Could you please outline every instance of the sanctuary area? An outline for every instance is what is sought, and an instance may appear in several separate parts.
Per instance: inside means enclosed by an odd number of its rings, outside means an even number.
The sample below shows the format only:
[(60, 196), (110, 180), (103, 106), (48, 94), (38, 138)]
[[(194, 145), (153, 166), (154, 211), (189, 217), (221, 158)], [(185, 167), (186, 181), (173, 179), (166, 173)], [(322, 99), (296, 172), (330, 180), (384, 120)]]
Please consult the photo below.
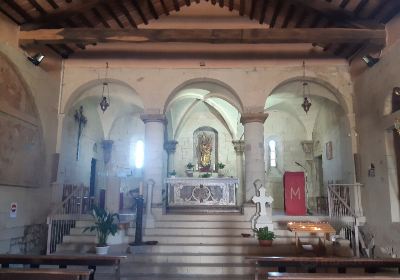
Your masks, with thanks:
[[(384, 267), (399, 268), (400, 240), (400, 74), (400, 0), (109, 0), (0, 0), (0, 266), (0, 276), (45, 275), (43, 279), (55, 279), (60, 273), (69, 279), (111, 279), (114, 275), (118, 279), (188, 279), (250, 279), (258, 277), (276, 279), (299, 277), (290, 272), (317, 272), (313, 279), (329, 277), (320, 273), (342, 273), (355, 268), (355, 273), (376, 272)], [(72, 265), (81, 265), (85, 270), (61, 269)], [(48, 271), (39, 265), (57, 265)], [(267, 247), (258, 245), (269, 239)]]

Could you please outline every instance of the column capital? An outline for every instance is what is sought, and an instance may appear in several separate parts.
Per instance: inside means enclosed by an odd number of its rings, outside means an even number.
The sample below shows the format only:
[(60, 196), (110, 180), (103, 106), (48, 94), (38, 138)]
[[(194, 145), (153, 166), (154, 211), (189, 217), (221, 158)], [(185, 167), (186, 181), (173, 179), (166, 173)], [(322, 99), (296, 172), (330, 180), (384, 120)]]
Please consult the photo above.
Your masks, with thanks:
[(301, 141), (302, 148), (304, 152), (305, 153), (307, 154), (312, 153), (313, 149), (314, 142), (311, 140), (303, 140), (305, 141)]
[(170, 140), (165, 142), (164, 143), (164, 148), (167, 152), (168, 154), (175, 153), (176, 149), (176, 145), (178, 144), (178, 141), (174, 140)]
[(141, 120), (145, 123), (152, 122), (160, 122), (166, 124), (167, 120), (164, 114), (141, 114), (140, 116)]
[(258, 113), (246, 113), (242, 114), (240, 121), (243, 124), (254, 122), (257, 122), (264, 123), (268, 116), (268, 113), (260, 112), (256, 112)]
[(238, 154), (244, 153), (245, 147), (245, 141), (243, 140), (233, 140), (232, 143), (233, 143), (235, 152)]

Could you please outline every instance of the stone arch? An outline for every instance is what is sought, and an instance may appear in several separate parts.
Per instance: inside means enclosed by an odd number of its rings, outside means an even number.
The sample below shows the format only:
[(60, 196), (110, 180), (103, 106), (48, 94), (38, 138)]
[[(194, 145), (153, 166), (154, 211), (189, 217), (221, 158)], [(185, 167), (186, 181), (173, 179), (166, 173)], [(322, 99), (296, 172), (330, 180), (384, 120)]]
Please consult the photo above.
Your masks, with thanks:
[(290, 83), (304, 81), (316, 84), (325, 88), (335, 96), (335, 97), (339, 102), (339, 104), (342, 108), (346, 114), (347, 114), (353, 111), (353, 109), (350, 104), (347, 103), (342, 93), (334, 86), (329, 82), (325, 80), (319, 78), (308, 76), (307, 75), (304, 79), (302, 76), (296, 76), (284, 80), (279, 83), (270, 91), (266, 97), (266, 99), (280, 88), (285, 85)]
[[(84, 93), (91, 88), (98, 87), (96, 86), (102, 85), (103, 81), (102, 79), (94, 79), (89, 81), (85, 83), (76, 88), (68, 97), (68, 99), (63, 103), (65, 104), (62, 109), (61, 107), (61, 112), (64, 113), (68, 111), (79, 98), (81, 98)], [(140, 105), (142, 108), (144, 107), (143, 102), (140, 96), (134, 88), (130, 85), (124, 81), (116, 79), (111, 78), (107, 78), (107, 80), (110, 84), (110, 85), (114, 84), (119, 85), (128, 89), (140, 100)], [(112, 92), (111, 94), (111, 98), (112, 96)]]
[(241, 99), (237, 93), (232, 87), (225, 83), (219, 80), (210, 78), (194, 78), (196, 79), (191, 79), (184, 82), (176, 87), (170, 94), (166, 100), (164, 104), (164, 113), (166, 113), (176, 97), (180, 92), (186, 88), (188, 88), (193, 85), (199, 85), (209, 83), (209, 84), (218, 86), (224, 89), (226, 94), (213, 94), (208, 97), (217, 97), (222, 99), (229, 103), (233, 106), (241, 113), (243, 113), (243, 105)]

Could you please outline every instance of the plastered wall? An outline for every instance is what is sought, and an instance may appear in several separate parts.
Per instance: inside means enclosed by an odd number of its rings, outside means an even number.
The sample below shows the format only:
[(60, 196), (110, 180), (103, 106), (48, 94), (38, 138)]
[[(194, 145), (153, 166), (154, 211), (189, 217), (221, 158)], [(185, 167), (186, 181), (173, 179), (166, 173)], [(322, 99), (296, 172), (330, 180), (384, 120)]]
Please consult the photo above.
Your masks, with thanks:
[[(398, 207), (392, 207), (399, 204), (397, 180), (390, 181), (389, 173), (394, 167), (388, 165), (388, 156), (393, 157), (391, 140), (386, 143), (387, 130), (393, 128), (394, 117), (390, 122), (385, 122), (383, 111), (385, 101), (392, 93), (393, 87), (400, 85), (399, 67), (400, 59), (400, 44), (397, 40), (385, 49), (380, 61), (371, 68), (364, 69), (363, 73), (354, 77), (354, 86), (356, 97), (356, 102), (355, 106), (360, 157), (361, 161), (361, 181), (364, 185), (362, 190), (363, 196), (363, 206), (367, 219), (366, 229), (375, 235), (376, 254), (384, 255), (394, 247), (394, 251), (398, 256), (400, 252), (400, 241), (398, 237), (400, 232)], [(369, 177), (368, 173), (371, 163), (375, 165), (375, 177)], [(394, 38), (398, 35), (399, 26), (393, 27), (388, 32), (395, 32), (389, 37)], [(354, 67), (360, 67), (355, 63)]]
[[(18, 27), (2, 17), (0, 17), (0, 53), (9, 59), (12, 66), (16, 71), (20, 79), (25, 83), (26, 89), (31, 95), (38, 113), (39, 125), (41, 129), (43, 153), (40, 168), (41, 177), (37, 188), (27, 188), (21, 187), (0, 185), (0, 253), (13, 252), (19, 252), (32, 249), (27, 243), (26, 229), (30, 225), (45, 223), (51, 197), (51, 172), (52, 168), (56, 142), (58, 96), (60, 80), (60, 61), (52, 60), (53, 66), (58, 64), (58, 67), (48, 70), (33, 65), (26, 59), (26, 55), (22, 50), (17, 47), (17, 41)], [(10, 218), (9, 212), (11, 202), (16, 202), (18, 206), (16, 218)], [(27, 170), (21, 169), (15, 171), (15, 176), (19, 176)], [(15, 156), (19, 156), (24, 150), (15, 150)]]

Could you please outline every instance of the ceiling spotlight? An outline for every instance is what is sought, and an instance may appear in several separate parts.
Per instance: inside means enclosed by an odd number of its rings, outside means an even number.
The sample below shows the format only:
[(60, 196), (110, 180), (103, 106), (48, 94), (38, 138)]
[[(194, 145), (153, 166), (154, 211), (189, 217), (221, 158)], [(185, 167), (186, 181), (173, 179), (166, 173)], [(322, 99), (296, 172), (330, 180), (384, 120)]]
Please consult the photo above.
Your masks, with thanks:
[(399, 97), (400, 93), (400, 87), (394, 87), (393, 90), (393, 94), (398, 95)]
[(35, 66), (37, 66), (41, 63), (44, 58), (44, 55), (40, 53), (38, 53), (33, 56), (28, 56), (27, 59), (32, 62)]
[(368, 67), (372, 67), (373, 66), (378, 62), (379, 62), (379, 58), (372, 57), (372, 56), (368, 54), (368, 55), (363, 56), (362, 59), (368, 66)]

